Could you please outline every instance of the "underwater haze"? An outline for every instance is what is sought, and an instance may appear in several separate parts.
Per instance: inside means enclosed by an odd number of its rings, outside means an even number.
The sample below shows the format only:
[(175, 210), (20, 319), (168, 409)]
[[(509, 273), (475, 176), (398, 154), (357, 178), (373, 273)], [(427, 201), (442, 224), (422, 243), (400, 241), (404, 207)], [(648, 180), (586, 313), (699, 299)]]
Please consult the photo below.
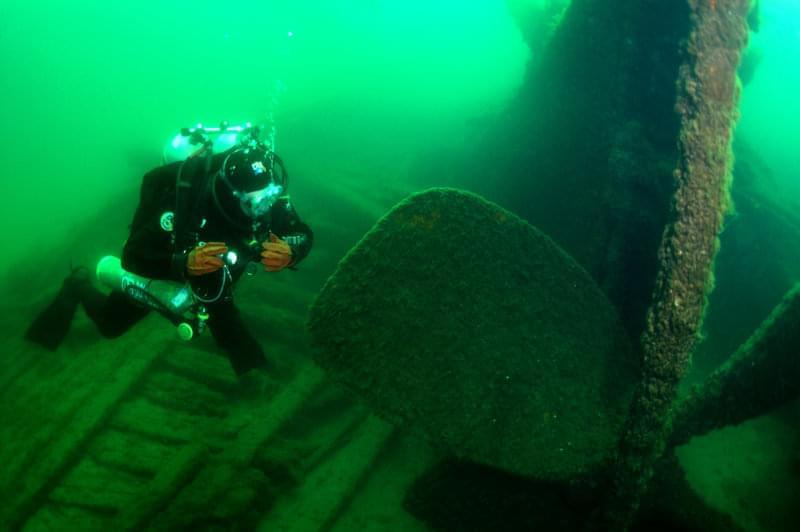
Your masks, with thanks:
[(741, 121), (737, 131), (744, 139), (756, 146), (762, 158), (767, 161), (774, 174), (774, 181), (768, 185), (774, 188), (770, 193), (796, 211), (800, 206), (800, 130), (796, 125), (800, 119), (800, 100), (797, 96), (800, 92), (800, 3), (792, 0), (762, 0), (761, 5), (761, 24), (758, 32), (751, 33), (749, 53), (757, 57), (752, 78), (743, 91), (741, 106)]
[[(2, 222), (17, 228), (10, 244), (18, 257), (37, 252), (41, 243), (58, 241), (122, 194), (135, 195), (142, 173), (160, 164), (163, 145), (182, 128), (202, 122), (213, 126), (222, 121), (264, 123), (274, 115), (278, 147), (302, 186), (335, 179), (325, 173), (332, 160), (369, 158), (379, 167), (403, 166), (417, 153), (457, 139), (468, 121), (498, 111), (513, 92), (523, 74), (528, 51), (502, 2), (487, 0), (473, 2), (329, 1), (237, 1), (227, 5), (202, 0), (166, 2), (3, 2), (0, 6), (0, 51), (3, 128), (2, 137)], [(371, 186), (380, 187), (381, 175), (363, 172)]]
[[(0, 222), (9, 229), (0, 273), (0, 530), (272, 530), (315, 531), (675, 530), (789, 532), (800, 530), (800, 24), (800, 0), (147, 0), (135, 1), (0, 0)], [(247, 274), (232, 280), (238, 258), (223, 267), (217, 300), (203, 301), (194, 288), (213, 277), (133, 282), (120, 269), (114, 285), (90, 292), (81, 265), (93, 281), (98, 258), (122, 253), (146, 173), (164, 164), (165, 151), (182, 127), (257, 124), (287, 167), (291, 210), (314, 231), (311, 253), (280, 271), (261, 269), (255, 221), (242, 249), (257, 249)], [(109, 300), (138, 295), (150, 314), (123, 331), (102, 326), (119, 318)], [(231, 345), (264, 352), (266, 366), (237, 375)], [(161, 204), (149, 234), (168, 242)], [(228, 218), (217, 200), (209, 226)], [(285, 236), (296, 246), (308, 244), (302, 231)], [(242, 329), (220, 334), (225, 317)]]

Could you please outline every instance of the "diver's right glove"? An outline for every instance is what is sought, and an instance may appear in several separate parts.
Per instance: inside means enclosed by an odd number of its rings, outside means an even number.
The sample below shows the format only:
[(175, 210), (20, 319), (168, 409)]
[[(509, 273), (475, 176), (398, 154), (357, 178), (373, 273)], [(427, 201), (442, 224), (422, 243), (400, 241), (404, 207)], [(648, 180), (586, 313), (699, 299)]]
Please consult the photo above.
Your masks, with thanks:
[(214, 272), (225, 266), (221, 256), (228, 251), (227, 244), (220, 242), (199, 243), (194, 249), (189, 252), (187, 259), (186, 271), (189, 276), (199, 276)]
[(269, 241), (262, 243), (263, 250), (261, 254), (261, 261), (266, 271), (275, 272), (282, 270), (292, 264), (292, 251), (290, 246), (283, 240), (271, 232), (269, 234)]

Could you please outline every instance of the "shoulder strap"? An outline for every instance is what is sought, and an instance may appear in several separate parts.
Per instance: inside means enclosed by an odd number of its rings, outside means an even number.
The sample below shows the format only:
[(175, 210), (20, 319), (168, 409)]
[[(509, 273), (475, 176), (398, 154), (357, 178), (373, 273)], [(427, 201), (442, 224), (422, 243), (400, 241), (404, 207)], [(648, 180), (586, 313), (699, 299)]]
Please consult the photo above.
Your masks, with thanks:
[(182, 251), (195, 245), (198, 239), (198, 233), (202, 223), (203, 215), (202, 206), (208, 184), (211, 161), (211, 154), (207, 155), (190, 157), (182, 163), (177, 174), (176, 187), (176, 203), (174, 217), (174, 223), (175, 247), (176, 251)]

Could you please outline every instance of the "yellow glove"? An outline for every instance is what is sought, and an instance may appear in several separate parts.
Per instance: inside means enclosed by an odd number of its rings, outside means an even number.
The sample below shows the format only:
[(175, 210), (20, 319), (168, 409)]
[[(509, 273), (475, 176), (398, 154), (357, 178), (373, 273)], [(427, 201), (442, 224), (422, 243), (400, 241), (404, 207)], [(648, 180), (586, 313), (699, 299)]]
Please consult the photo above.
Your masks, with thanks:
[(226, 253), (228, 249), (225, 243), (219, 242), (210, 242), (206, 243), (201, 243), (188, 254), (186, 270), (189, 276), (199, 276), (214, 272), (223, 267), (224, 263), (219, 255)]
[(275, 272), (283, 269), (292, 264), (292, 250), (288, 244), (270, 232), (269, 237), (269, 241), (262, 244), (263, 250), (261, 253), (262, 260), (261, 261), (266, 271)]

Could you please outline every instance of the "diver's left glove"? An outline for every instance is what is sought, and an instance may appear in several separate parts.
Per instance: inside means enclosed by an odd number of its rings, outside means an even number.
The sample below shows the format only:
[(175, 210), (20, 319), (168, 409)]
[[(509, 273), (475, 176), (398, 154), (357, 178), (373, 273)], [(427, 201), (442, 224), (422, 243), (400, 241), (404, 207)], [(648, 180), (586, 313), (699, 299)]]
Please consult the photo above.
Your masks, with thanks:
[(269, 235), (269, 241), (262, 244), (261, 261), (266, 271), (274, 272), (279, 271), (291, 265), (293, 257), (291, 247), (283, 240), (271, 233)]

